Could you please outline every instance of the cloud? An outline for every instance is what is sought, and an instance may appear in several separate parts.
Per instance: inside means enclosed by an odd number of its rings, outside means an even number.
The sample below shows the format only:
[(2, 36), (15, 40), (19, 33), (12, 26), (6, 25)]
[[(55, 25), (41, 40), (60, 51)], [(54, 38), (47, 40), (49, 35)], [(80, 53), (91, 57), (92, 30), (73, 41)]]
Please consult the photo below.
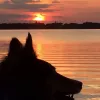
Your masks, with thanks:
[(65, 21), (63, 20), (66, 19), (63, 15), (59, 16), (61, 15), (54, 15), (56, 16), (52, 16), (53, 20), (54, 21), (61, 22)]
[(12, 3), (16, 4), (20, 4), (31, 3), (29, 4), (33, 3), (37, 3), (36, 2), (38, 3), (42, 1), (38, 0), (11, 0)]
[(5, 0), (0, 0), (0, 3), (3, 3), (4, 1)]
[(27, 15), (15, 14), (0, 14), (0, 18), (1, 16), (0, 21), (1, 22), (26, 22), (24, 21), (28, 22), (30, 18), (31, 22), (32, 20), (32, 16), (31, 15)]
[(47, 4), (0, 4), (0, 8), (7, 9), (36, 9), (43, 8), (47, 8), (51, 5)]
[(42, 13), (46, 12), (44, 13), (48, 12), (52, 12), (55, 10), (51, 9), (48, 8), (53, 5), (49, 4), (31, 4), (19, 3), (21, 4), (14, 3), (10, 3), (8, 1), (6, 2), (2, 3), (4, 4), (0, 4), (0, 22), (28, 22), (29, 20), (32, 21), (32, 17), (35, 17), (32, 15), (36, 12)]
[(32, 0), (11, 0), (13, 4), (14, 3), (20, 4), (23, 3), (32, 2)]
[(11, 4), (11, 1), (7, 0), (8, 1), (4, 1), (3, 4)]
[(60, 3), (60, 1), (58, 0), (53, 0), (52, 3)]
[(56, 19), (60, 19), (64, 18), (64, 16), (51, 16)]
[(15, 18), (13, 19), (18, 18), (26, 18), (30, 16), (31, 15), (27, 15), (15, 14), (0, 14), (0, 17), (4, 19), (5, 18), (6, 19), (10, 19)]
[[(0, 4), (0, 9), (4, 9), (7, 10), (5, 9), (9, 10), (7, 9), (12, 10), (23, 10), (24, 13), (24, 11), (31, 12), (52, 12), (55, 10), (53, 9), (49, 9), (50, 6), (52, 6), (52, 4), (32, 4), (34, 3), (30, 4), (23, 4), (25, 3), (16, 4), (18, 3), (14, 4), (10, 3), (7, 1), (2, 4)], [(38, 0), (38, 1), (39, 1), (40, 0)], [(0, 13), (1, 13), (1, 12), (0, 11)], [(4, 13), (5, 13), (5, 12), (4, 11)]]
[(88, 0), (67, 0), (66, 3), (71, 4), (75, 5), (73, 4), (77, 5), (76, 4), (78, 5), (83, 4), (88, 4)]

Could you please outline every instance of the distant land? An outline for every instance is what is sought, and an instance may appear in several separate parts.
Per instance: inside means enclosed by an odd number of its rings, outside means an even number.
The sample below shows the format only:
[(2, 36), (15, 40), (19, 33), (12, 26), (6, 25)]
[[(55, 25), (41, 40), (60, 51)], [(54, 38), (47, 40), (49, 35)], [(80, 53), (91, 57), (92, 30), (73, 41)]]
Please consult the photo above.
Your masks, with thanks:
[(46, 23), (41, 23), (35, 22), (37, 23), (1, 23), (0, 25), (0, 29), (100, 29), (100, 23), (87, 22), (81, 23), (83, 24), (75, 23), (57, 23), (59, 22), (50, 23), (44, 24)]

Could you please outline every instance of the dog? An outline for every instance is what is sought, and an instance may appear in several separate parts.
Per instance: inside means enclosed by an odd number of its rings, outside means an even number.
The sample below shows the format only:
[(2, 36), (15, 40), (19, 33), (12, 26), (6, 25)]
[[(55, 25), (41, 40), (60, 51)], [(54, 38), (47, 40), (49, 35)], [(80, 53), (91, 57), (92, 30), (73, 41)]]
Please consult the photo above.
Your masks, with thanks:
[(57, 73), (54, 66), (53, 66), (49, 63), (43, 60), (37, 58), (37, 56), (33, 47), (32, 41), (32, 37), (30, 33), (28, 33), (28, 36), (27, 36), (25, 45), (21, 45), (23, 44), (16, 38), (12, 38), (12, 39), (10, 42), (8, 54), (2, 61), (0, 64), (0, 100), (66, 100), (74, 100), (73, 95), (78, 93), (81, 91), (82, 87), (82, 82), (68, 78)]

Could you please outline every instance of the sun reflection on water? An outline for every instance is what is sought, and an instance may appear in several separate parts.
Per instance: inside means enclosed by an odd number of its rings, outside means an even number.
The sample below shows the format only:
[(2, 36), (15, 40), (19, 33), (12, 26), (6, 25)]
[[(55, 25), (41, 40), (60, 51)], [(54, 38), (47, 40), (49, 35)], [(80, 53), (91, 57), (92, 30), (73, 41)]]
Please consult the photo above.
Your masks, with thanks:
[(43, 57), (42, 48), (42, 44), (41, 43), (37, 43), (36, 45), (36, 49), (35, 47), (37, 54), (38, 58), (42, 59)]

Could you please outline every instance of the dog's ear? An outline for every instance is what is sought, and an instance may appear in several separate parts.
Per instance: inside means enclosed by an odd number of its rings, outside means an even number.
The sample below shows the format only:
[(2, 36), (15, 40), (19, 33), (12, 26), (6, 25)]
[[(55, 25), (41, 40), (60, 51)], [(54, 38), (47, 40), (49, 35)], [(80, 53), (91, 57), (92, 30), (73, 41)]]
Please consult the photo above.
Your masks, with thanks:
[(36, 54), (34, 48), (33, 50), (32, 37), (30, 33), (28, 33), (28, 38), (27, 36), (26, 41), (24, 49), (26, 53), (27, 54), (31, 56), (31, 55), (35, 57), (36, 57)]
[(13, 55), (17, 54), (21, 51), (22, 47), (22, 45), (20, 41), (16, 38), (12, 38), (12, 40), (10, 42), (8, 55)]

